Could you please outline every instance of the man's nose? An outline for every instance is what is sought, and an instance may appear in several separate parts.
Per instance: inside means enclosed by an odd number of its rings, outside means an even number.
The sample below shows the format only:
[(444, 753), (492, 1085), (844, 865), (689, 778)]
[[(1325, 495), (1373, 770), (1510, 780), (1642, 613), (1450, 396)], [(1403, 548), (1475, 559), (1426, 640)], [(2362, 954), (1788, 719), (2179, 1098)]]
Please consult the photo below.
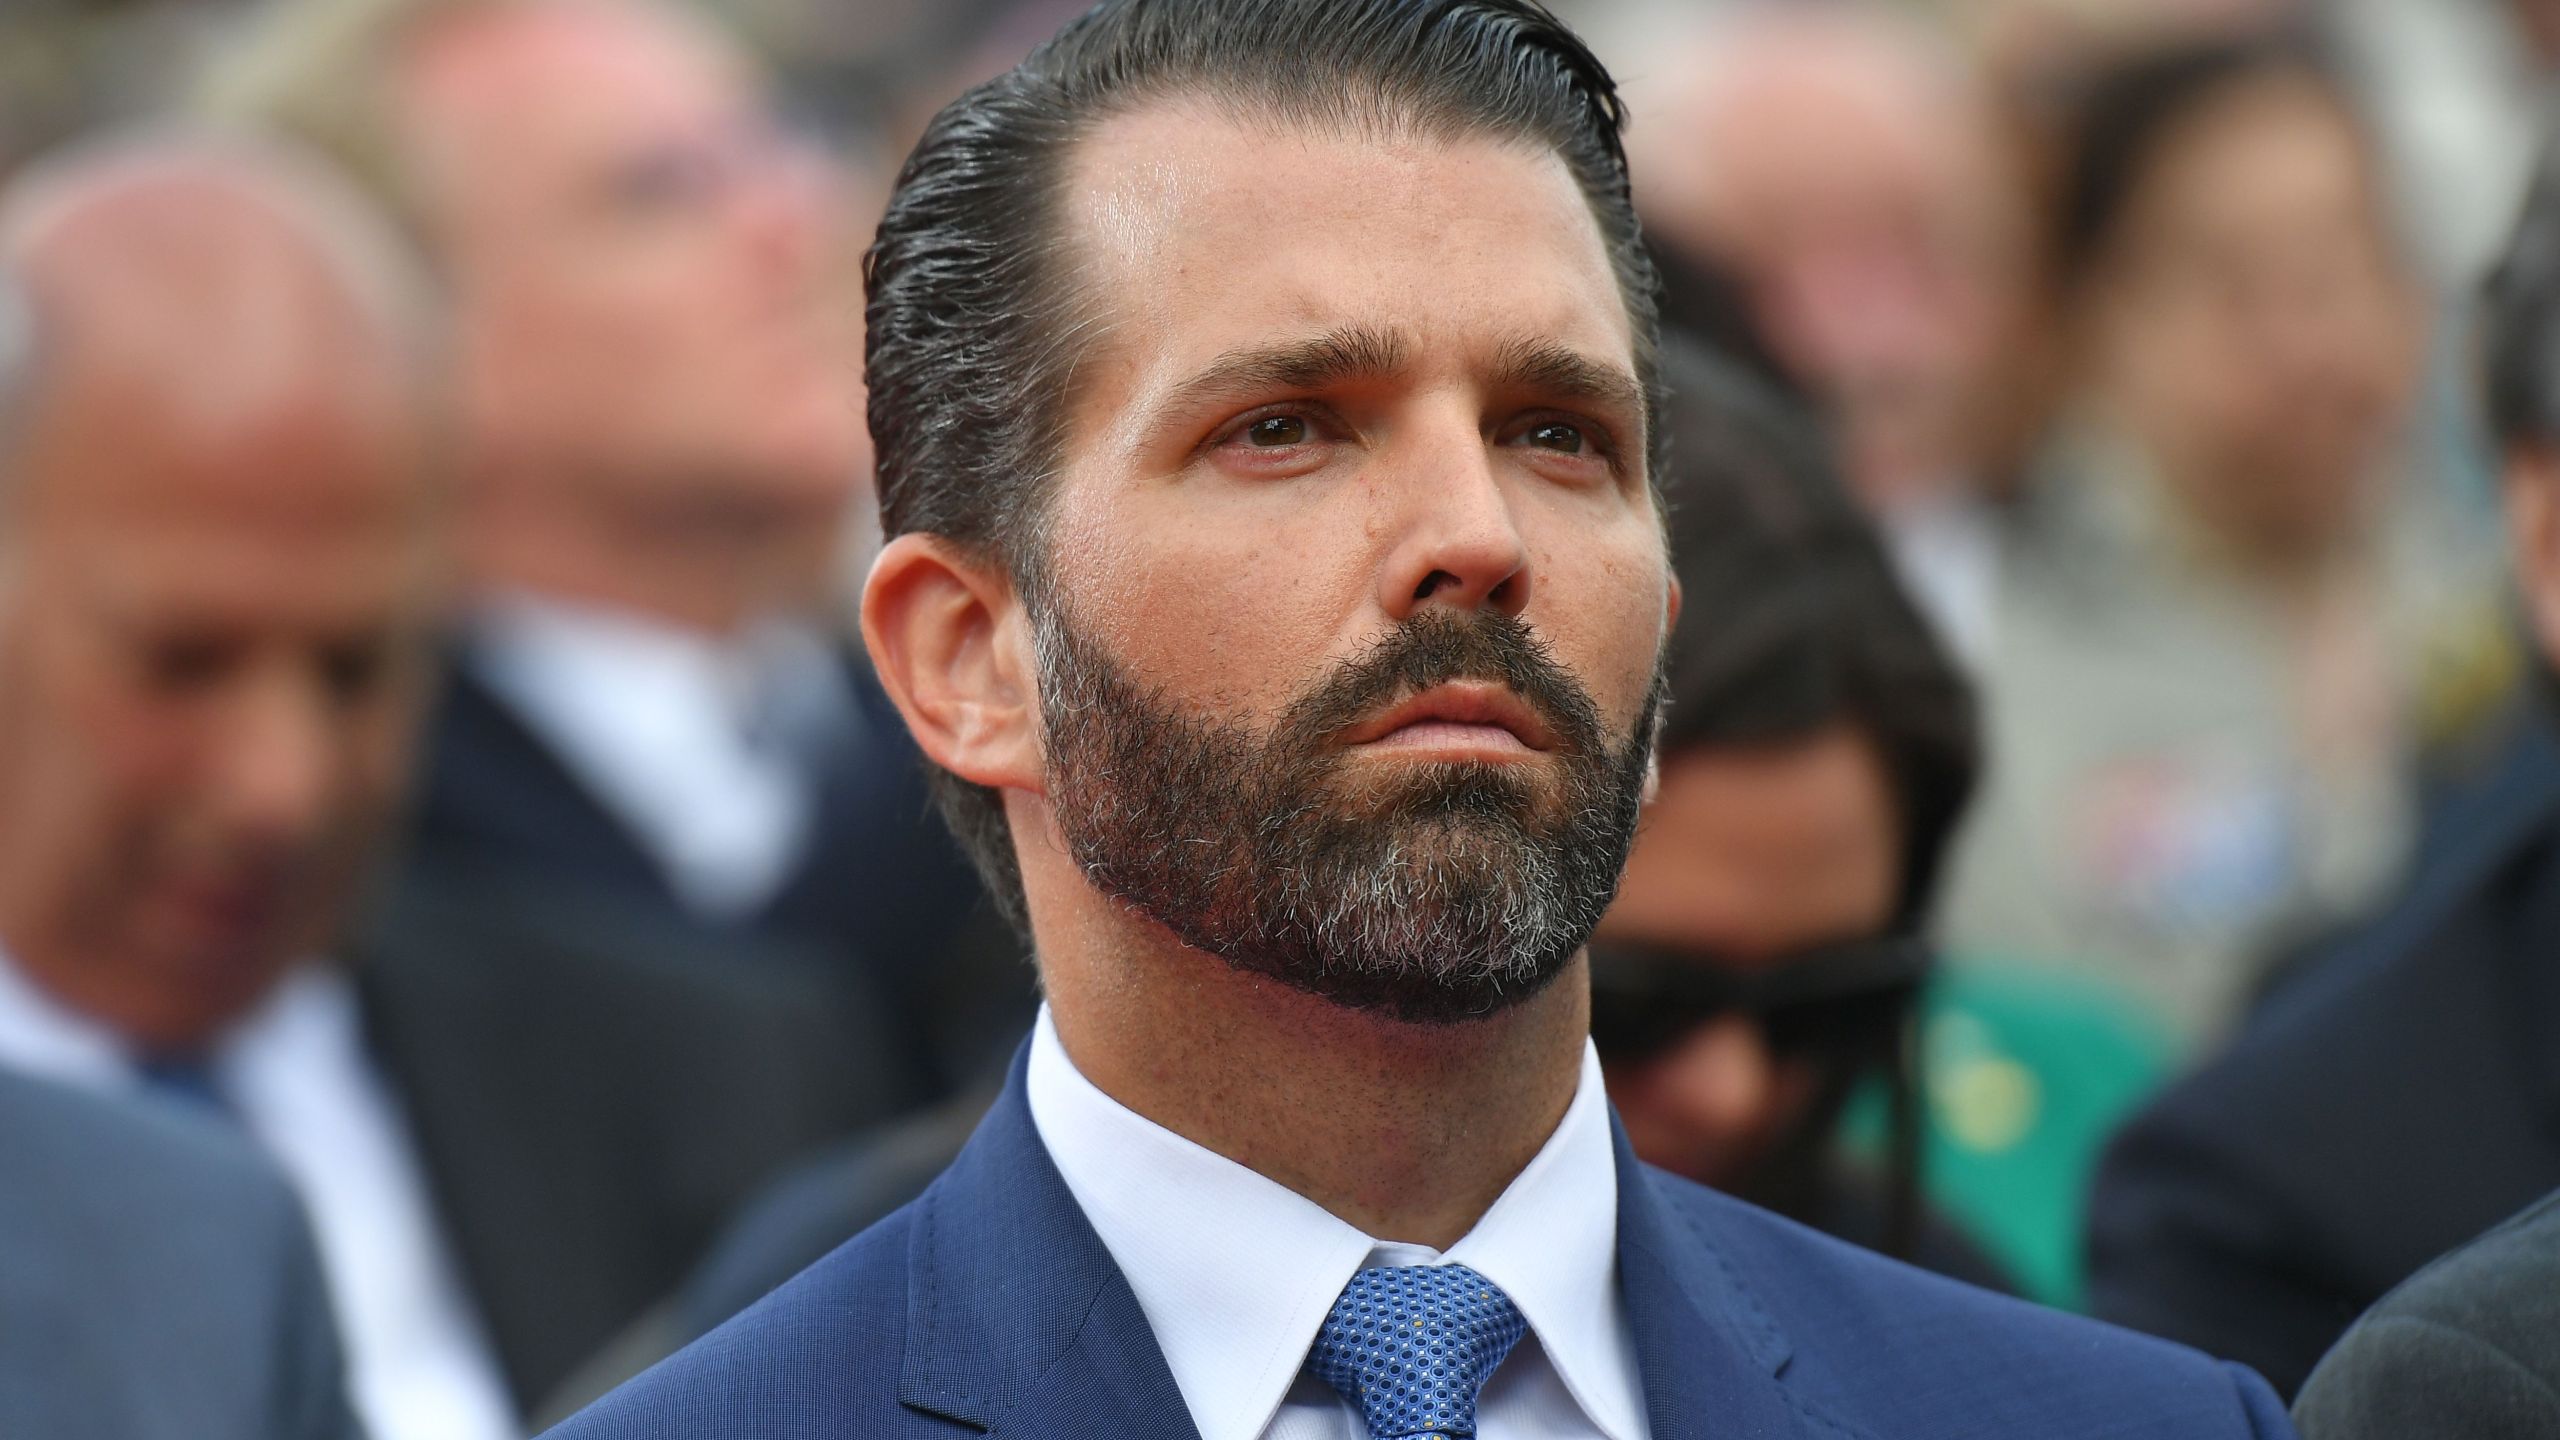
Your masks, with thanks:
[(224, 815), (233, 833), (254, 843), (283, 844), (304, 839), (324, 823), (335, 762), (331, 699), (320, 678), (278, 665), (261, 674), (240, 695), (225, 740), (218, 779)]
[(1528, 549), (1492, 452), (1476, 428), (1450, 423), (1414, 440), (1412, 455), (1389, 481), (1400, 536), (1380, 575), (1380, 604), (1389, 616), (1402, 622), (1432, 604), (1464, 610), (1491, 608), (1516, 617), (1527, 605), (1531, 586)]

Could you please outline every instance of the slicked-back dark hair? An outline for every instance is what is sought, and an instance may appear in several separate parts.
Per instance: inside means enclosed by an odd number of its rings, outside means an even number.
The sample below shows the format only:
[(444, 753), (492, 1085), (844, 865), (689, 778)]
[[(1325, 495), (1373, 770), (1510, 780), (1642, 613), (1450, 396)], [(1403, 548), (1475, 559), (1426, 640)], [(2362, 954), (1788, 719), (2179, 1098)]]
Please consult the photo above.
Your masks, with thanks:
[(1897, 885), (1896, 920), (1913, 929), (1925, 923), (1943, 864), (1976, 785), (1980, 745), (1974, 690), (1897, 575), (1879, 535), (1848, 489), (1814, 413), (1732, 360), (1704, 348), (1672, 343), (1664, 354), (1672, 460), (1670, 534), (1685, 606), (1667, 654), (1669, 699), (1656, 740), (1666, 762), (1687, 751), (1803, 741), (1844, 724), (1876, 746), (1901, 828), (1902, 871)]
[[(1637, 231), (1620, 137), (1625, 115), (1609, 75), (1587, 48), (1536, 0), (1104, 0), (1011, 71), (965, 94), (935, 117), (903, 168), (868, 260), (867, 380), (884, 534), (937, 534), (1008, 570), (1026, 603), (1039, 605), (1044, 581), (1043, 515), (1061, 455), (1071, 375), (1108, 320), (1110, 301), (1081, 285), (1058, 200), (1075, 147), (1101, 123), (1153, 103), (1201, 102), (1244, 123), (1388, 137), (1512, 140), (1554, 151), (1573, 174), (1607, 246), (1636, 339), (1638, 374), (1652, 392), (1657, 281)], [(1019, 871), (997, 794), (935, 771), (937, 800), (1012, 921), (1025, 925)]]

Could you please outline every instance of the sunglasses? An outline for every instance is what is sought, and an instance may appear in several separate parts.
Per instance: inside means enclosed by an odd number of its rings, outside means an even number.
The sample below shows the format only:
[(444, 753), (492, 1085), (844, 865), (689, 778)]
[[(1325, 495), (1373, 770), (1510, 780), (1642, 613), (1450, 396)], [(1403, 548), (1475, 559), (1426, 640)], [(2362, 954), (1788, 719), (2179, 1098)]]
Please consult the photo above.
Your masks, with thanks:
[(1729, 1015), (1750, 1018), (1780, 1058), (1810, 1057), (1855, 1061), (1892, 1055), (1920, 990), (1934, 967), (1935, 951), (1925, 942), (1909, 936), (1891, 936), (1821, 946), (1745, 966), (1709, 950), (1595, 944), (1591, 951), (1593, 1041), (1605, 1061), (1635, 1063), (1657, 1057), (1706, 1024)]

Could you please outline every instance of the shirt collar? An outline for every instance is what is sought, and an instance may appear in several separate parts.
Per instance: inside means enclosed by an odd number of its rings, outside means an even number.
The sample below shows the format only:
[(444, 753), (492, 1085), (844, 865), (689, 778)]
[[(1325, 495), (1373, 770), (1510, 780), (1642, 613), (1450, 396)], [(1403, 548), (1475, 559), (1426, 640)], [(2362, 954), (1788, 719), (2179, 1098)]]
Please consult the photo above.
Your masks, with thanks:
[(816, 626), (779, 617), (756, 620), (727, 635), (695, 631), (607, 608), (503, 590), (480, 600), (471, 626), (470, 668), (657, 860), (680, 897), (703, 914), (734, 918), (771, 901), (799, 861), (813, 825), (817, 770), (829, 749), (859, 737), (861, 713), (826, 641)]
[(1366, 1264), (1464, 1263), (1498, 1284), (1517, 1304), (1567, 1389), (1602, 1432), (1616, 1440), (1643, 1433), (1633, 1407), (1641, 1393), (1632, 1338), (1616, 1282), (1616, 1170), (1604, 1089), (1596, 1055), (1586, 1043), (1579, 1087), (1555, 1133), (1468, 1235), (1443, 1255), (1415, 1245), (1383, 1244), (1296, 1193), (1131, 1111), (1091, 1084), (1068, 1057), (1045, 1005), (1035, 1027), (1025, 1081), (1036, 1130), (1083, 1211), (1131, 1285), (1204, 1440), (1252, 1440), (1262, 1434), (1298, 1375), (1325, 1316), (1353, 1275)]
[[(273, 991), (211, 1042), (205, 1057), (227, 1085), (245, 1084), (259, 1096), (293, 1102), (303, 1058), (323, 1049), (360, 1053), (361, 1033), (352, 981), (341, 969), (323, 961), (308, 961), (288, 969)], [(117, 1091), (139, 1088), (135, 1047), (110, 1026), (58, 1000), (23, 972), (5, 949), (0, 949), (0, 1066), (83, 1088)]]
[(129, 1046), (107, 1025), (64, 1004), (26, 975), (5, 951), (0, 951), (0, 1065), (47, 1079), (92, 1089), (127, 1089), (135, 1084)]

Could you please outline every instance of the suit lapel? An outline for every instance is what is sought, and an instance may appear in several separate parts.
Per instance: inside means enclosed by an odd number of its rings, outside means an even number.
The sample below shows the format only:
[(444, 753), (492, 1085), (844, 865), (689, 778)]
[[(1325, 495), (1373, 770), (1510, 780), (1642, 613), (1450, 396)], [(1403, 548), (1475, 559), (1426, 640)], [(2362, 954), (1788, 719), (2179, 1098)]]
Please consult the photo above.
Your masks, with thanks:
[(456, 647), (437, 709), (431, 716), (413, 826), (413, 846), (431, 856), (500, 867), (536, 862), (546, 875), (566, 876), (618, 896), (646, 895), (661, 910), (676, 911), (679, 903), (661, 865), (552, 748), (482, 677), (467, 640)]
[(1816, 1434), (1790, 1398), (1780, 1378), (1792, 1354), (1788, 1340), (1712, 1249), (1701, 1227), (1663, 1195), (1664, 1177), (1638, 1161), (1613, 1117), (1619, 1196), (1619, 1278), (1636, 1344), (1651, 1432), (1658, 1440), (1698, 1434), (1720, 1440), (1772, 1440)]
[(1198, 1440), (1185, 1404), (1128, 1283), (1074, 1200), (1036, 1133), (1025, 1096), (1025, 1049), (1017, 1056), (1005, 1091), (953, 1167), (920, 1201), (909, 1254), (909, 1316), (899, 1395), (903, 1404), (1014, 1440), (1080, 1440), (1084, 1437)]
[[(1128, 1283), (1083, 1215), (1036, 1134), (1024, 1092), (1025, 1058), (1018, 1054), (1005, 1091), (953, 1168), (921, 1199), (909, 1255), (909, 1316), (899, 1396), (904, 1405), (1016, 1440), (1198, 1440), (1184, 1402)], [(1792, 1354), (1788, 1339), (1718, 1257), (1701, 1225), (1662, 1193), (1667, 1181), (1635, 1159), (1622, 1131), (1616, 1131), (1620, 1280), (1634, 1334), (1652, 1434), (1659, 1440), (1699, 1434), (1719, 1440), (1804, 1440), (1819, 1433), (1790, 1398), (1781, 1378)]]

